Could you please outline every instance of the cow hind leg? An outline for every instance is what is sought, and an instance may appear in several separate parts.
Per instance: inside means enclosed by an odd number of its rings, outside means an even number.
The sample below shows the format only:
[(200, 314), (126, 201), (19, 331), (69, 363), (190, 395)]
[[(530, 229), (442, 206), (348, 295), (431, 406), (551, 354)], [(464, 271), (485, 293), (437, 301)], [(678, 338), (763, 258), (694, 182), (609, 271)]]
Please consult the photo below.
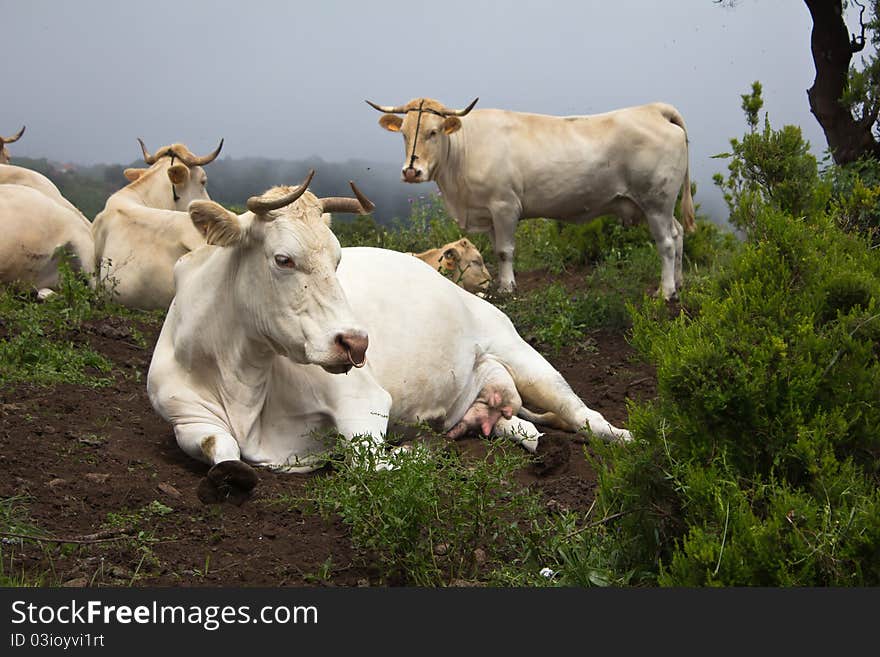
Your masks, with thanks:
[(543, 435), (533, 423), (518, 417), (514, 416), (510, 418), (500, 418), (496, 423), (493, 430), (493, 435), (504, 437), (513, 441), (531, 453), (536, 453), (539, 438)]
[(668, 301), (677, 298), (676, 270), (680, 271), (680, 265), (683, 236), (677, 236), (675, 224), (677, 223), (670, 213), (646, 213), (647, 221), (661, 261), (661, 278), (660, 285), (657, 291), (657, 295)]
[(538, 415), (527, 410), (520, 409), (519, 414), (536, 421), (545, 418), (553, 426), (594, 436), (609, 442), (616, 441), (625, 442), (631, 440), (631, 432), (616, 427), (606, 420), (602, 414), (588, 407), (574, 392), (559, 372), (526, 342), (520, 339), (517, 344), (512, 344), (498, 351), (505, 354), (504, 361), (513, 379), (525, 407), (544, 409), (544, 415)]

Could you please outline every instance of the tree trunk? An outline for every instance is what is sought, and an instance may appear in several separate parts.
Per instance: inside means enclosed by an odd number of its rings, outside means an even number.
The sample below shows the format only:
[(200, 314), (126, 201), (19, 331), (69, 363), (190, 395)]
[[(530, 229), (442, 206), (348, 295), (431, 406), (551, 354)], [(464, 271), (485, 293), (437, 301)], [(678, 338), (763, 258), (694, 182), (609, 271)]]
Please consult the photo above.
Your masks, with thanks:
[(849, 66), (853, 54), (862, 48), (852, 43), (843, 16), (841, 0), (804, 0), (812, 18), (811, 50), (816, 72), (813, 85), (807, 92), (811, 111), (823, 129), (832, 156), (836, 164), (845, 164), (866, 156), (880, 157), (880, 146), (872, 134), (873, 120), (864, 123), (856, 120), (848, 107), (840, 102), (847, 85)]

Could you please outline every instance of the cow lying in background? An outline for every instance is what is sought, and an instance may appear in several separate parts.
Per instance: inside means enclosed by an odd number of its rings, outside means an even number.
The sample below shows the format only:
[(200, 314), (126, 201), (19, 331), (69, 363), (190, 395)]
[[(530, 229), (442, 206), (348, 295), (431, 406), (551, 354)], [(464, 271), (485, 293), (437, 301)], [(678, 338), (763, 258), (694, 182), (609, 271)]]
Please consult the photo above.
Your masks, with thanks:
[(434, 273), (406, 253), (365, 247), (341, 249), (327, 222), (326, 212), (371, 210), (367, 199), (320, 199), (306, 191), (310, 176), (299, 188), (275, 188), (248, 201), (249, 211), (238, 217), (212, 201), (194, 201), (188, 211), (209, 245), (180, 258), (174, 270), (176, 292), (154, 351), (146, 385), (154, 409), (173, 426), (177, 442), (187, 454), (212, 466), (199, 489), (202, 501), (245, 497), (257, 482), (256, 474), (245, 462), (295, 472), (309, 471), (320, 466), (319, 453), (327, 448), (313, 433), (317, 430), (334, 430), (345, 437), (370, 435), (375, 450), (381, 450), (389, 419), (404, 422), (437, 421), (453, 439), (471, 430), (509, 435), (534, 450), (539, 433), (533, 424), (516, 416), (523, 403), (546, 412), (571, 431), (584, 429), (606, 440), (628, 440), (629, 432), (614, 427), (575, 395), (560, 374), (518, 335), (508, 318), (500, 310)]
[[(42, 300), (56, 291), (59, 280), (58, 266), (64, 252), (68, 255), (72, 268), (91, 276), (94, 270), (94, 250), (90, 224), (79, 212), (59, 203), (40, 191), (31, 187), (17, 184), (0, 184), (0, 281), (8, 283), (17, 282), (34, 287)], [(9, 165), (0, 165), (1, 170)]]
[(491, 283), (491, 276), (485, 265), (482, 255), (475, 245), (466, 238), (448, 243), (438, 248), (411, 254), (426, 263), (451, 280), (471, 293), (485, 292)]
[(6, 144), (13, 143), (19, 140), (25, 131), (24, 125), (17, 134), (9, 137), (4, 137), (0, 136), (0, 164), (5, 164), (9, 163), (10, 159), (8, 151), (6, 148)]
[(219, 155), (223, 142), (211, 154), (201, 157), (195, 156), (186, 146), (178, 143), (163, 147), (151, 155), (139, 140), (148, 169), (126, 169), (124, 173), (130, 183), (109, 197), (103, 210), (96, 216), (93, 226), (96, 266), (101, 281), (107, 285), (118, 302), (129, 307), (145, 309), (166, 309), (174, 295), (173, 267), (179, 257), (204, 244), (204, 238), (193, 226), (186, 209), (192, 200), (209, 198), (206, 188), (207, 176), (202, 167), (211, 162)]

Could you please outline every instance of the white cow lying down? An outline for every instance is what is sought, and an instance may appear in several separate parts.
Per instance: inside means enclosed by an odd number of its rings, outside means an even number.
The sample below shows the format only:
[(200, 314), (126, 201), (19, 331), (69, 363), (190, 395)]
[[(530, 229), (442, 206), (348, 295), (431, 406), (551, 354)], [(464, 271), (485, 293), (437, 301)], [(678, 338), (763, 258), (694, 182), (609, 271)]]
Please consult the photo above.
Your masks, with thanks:
[(553, 367), (518, 335), (508, 318), (495, 307), (440, 276), (410, 255), (376, 248), (341, 248), (322, 212), (358, 210), (355, 199), (319, 199), (306, 190), (309, 179), (298, 188), (278, 187), (248, 201), (249, 211), (238, 217), (212, 201), (194, 201), (188, 210), (194, 223), (206, 236), (208, 244), (182, 257), (175, 267), (175, 294), (153, 355), (146, 385), (155, 410), (172, 424), (179, 445), (188, 455), (212, 465), (198, 492), (202, 501), (242, 500), (257, 483), (256, 473), (247, 463), (302, 473), (319, 467), (318, 453), (326, 449), (313, 430), (335, 429), (341, 436), (370, 435), (376, 450), (381, 449), (389, 419), (402, 422), (438, 421), (451, 438), (477, 428), (485, 435), (507, 433), (533, 450), (540, 431), (517, 413), (538, 419), (521, 405), (547, 412), (545, 419), (570, 430), (586, 429), (606, 440), (629, 440), (629, 432), (616, 428), (582, 402)]

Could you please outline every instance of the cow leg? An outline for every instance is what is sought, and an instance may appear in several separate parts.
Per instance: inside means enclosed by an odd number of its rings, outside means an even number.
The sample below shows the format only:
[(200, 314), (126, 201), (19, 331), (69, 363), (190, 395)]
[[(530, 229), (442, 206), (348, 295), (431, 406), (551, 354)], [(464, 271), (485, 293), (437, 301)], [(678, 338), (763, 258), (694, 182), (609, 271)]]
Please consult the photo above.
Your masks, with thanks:
[(385, 439), (392, 400), (388, 392), (376, 384), (371, 393), (357, 399), (347, 398), (344, 412), (336, 417), (336, 430), (351, 443), (355, 437), (362, 437), (365, 441), (358, 443), (366, 448), (367, 454), (357, 455), (363, 463), (372, 464), (376, 470), (388, 470), (392, 468), (385, 451), (386, 444)]
[(682, 284), (683, 249), (684, 233), (683, 227), (677, 219), (673, 219), (673, 226), (675, 230), (675, 242), (676, 246), (675, 263), (675, 275), (674, 275), (676, 294), (681, 290)]
[[(493, 345), (493, 352), (503, 355), (503, 360), (513, 379), (524, 406), (541, 409), (546, 413), (552, 414), (557, 422), (564, 423), (570, 431), (594, 435), (606, 441), (616, 441), (625, 442), (632, 439), (629, 431), (615, 427), (598, 412), (589, 408), (574, 392), (559, 372), (526, 342), (517, 337), (517, 341), (502, 345)], [(536, 413), (531, 413), (531, 417), (537, 417)]]
[(496, 423), (493, 431), (494, 435), (501, 436), (510, 439), (531, 453), (535, 453), (537, 448), (539, 438), (542, 434), (533, 423), (518, 417), (514, 416), (510, 418), (500, 418)]
[(197, 488), (197, 495), (204, 504), (228, 502), (239, 505), (250, 497), (259, 479), (255, 471), (252, 467), (240, 460), (240, 450), (237, 441), (226, 431), (208, 423), (195, 423), (174, 426), (175, 435), (179, 446), (190, 456), (198, 460), (208, 463), (212, 466)]
[(518, 220), (518, 210), (506, 203), (491, 207), (493, 227), (491, 232), (493, 249), (497, 259), (499, 268), (498, 285), (499, 292), (506, 293), (512, 293), (515, 289), (514, 265), (515, 245), (515, 233)]
[(677, 241), (673, 224), (675, 220), (670, 214), (654, 213), (646, 213), (647, 221), (661, 260), (661, 280), (657, 295), (661, 295), (666, 301), (676, 299), (676, 275)]

